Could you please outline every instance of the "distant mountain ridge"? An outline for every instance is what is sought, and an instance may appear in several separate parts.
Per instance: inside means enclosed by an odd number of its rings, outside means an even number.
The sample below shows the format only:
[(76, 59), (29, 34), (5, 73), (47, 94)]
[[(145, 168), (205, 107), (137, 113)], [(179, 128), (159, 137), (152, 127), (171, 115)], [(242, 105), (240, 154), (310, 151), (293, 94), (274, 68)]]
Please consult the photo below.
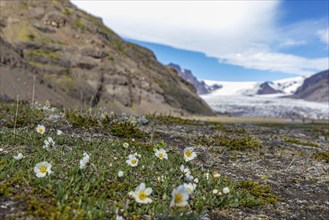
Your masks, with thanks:
[(216, 111), (221, 114), (227, 114), (232, 116), (247, 117), (265, 117), (284, 118), (293, 120), (298, 119), (302, 120), (307, 119), (329, 120), (329, 77), (328, 70), (306, 77), (297, 77), (261, 83), (257, 82), (245, 82), (205, 81), (207, 85), (219, 84), (223, 87), (209, 94), (200, 96)]
[(282, 92), (284, 91), (273, 88), (273, 84), (275, 83), (272, 82), (264, 82), (259, 85), (259, 88), (256, 94), (262, 95), (265, 94), (271, 94), (284, 93)]
[(205, 80), (205, 83), (209, 86), (217, 84), (222, 86), (220, 88), (214, 92), (218, 95), (243, 95), (248, 96), (263, 95), (267, 95), (288, 96), (293, 95), (300, 86), (304, 83), (305, 77), (300, 76), (296, 77), (279, 80), (273, 81), (260, 82), (235, 82), (217, 81)]
[(257, 85), (259, 89), (258, 90), (256, 94), (258, 95), (269, 94), (280, 94), (289, 95), (294, 94), (299, 86), (301, 86), (305, 79), (304, 77), (292, 77), (294, 78), (289, 78), (281, 80), (271, 81), (264, 82)]
[(167, 66), (175, 70), (181, 78), (193, 85), (196, 90), (197, 94), (201, 95), (208, 94), (217, 89), (221, 88), (221, 86), (216, 84), (212, 85), (211, 86), (206, 84), (204, 81), (200, 81), (193, 75), (192, 71), (185, 69), (181, 68), (178, 64), (171, 63), (167, 65)]

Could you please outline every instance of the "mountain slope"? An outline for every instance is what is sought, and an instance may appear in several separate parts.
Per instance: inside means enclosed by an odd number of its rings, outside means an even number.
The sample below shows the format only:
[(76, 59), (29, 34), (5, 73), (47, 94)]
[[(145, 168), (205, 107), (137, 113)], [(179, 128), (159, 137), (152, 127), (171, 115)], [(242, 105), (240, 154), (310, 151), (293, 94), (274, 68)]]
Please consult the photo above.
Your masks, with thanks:
[[(104, 108), (120, 112), (137, 113), (158, 112), (180, 114), (213, 114), (208, 105), (195, 94), (180, 78), (174, 71), (160, 64), (152, 52), (142, 47), (124, 41), (111, 30), (104, 26), (101, 20), (82, 11), (77, 8), (67, 0), (39, 1), (26, 0), (28, 1), (1, 1), (0, 25), (1, 29), (0, 36), (1, 45), (0, 60), (1, 72), (5, 72), (6, 79), (15, 82), (16, 90), (11, 89), (2, 78), (0, 91), (2, 96), (6, 95), (15, 99), (17, 93), (22, 98), (31, 99), (31, 77), (36, 76), (36, 90), (35, 97), (37, 101), (49, 100), (53, 103), (71, 107), (84, 105)], [(55, 98), (58, 94), (62, 99)]]
[(309, 101), (324, 102), (329, 103), (329, 70), (326, 70), (311, 76), (311, 77), (305, 79), (304, 83), (300, 86), (292, 97), (295, 98), (300, 99), (304, 99)]

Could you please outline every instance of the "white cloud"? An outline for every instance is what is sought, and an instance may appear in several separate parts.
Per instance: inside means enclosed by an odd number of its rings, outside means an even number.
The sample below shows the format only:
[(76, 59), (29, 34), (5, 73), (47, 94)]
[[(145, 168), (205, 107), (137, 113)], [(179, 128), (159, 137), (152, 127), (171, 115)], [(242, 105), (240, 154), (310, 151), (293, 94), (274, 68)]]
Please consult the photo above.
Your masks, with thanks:
[(292, 73), (300, 75), (308, 75), (313, 74), (322, 70), (329, 68), (328, 58), (309, 59), (293, 55), (280, 53), (276, 53), (268, 51), (263, 52), (249, 51), (244, 52), (236, 54), (227, 54), (222, 57), (221, 60), (224, 63), (234, 64), (248, 68), (261, 70), (268, 71), (278, 71), (286, 73)]
[(318, 31), (317, 34), (319, 38), (321, 41), (322, 42), (328, 45), (329, 45), (329, 28), (325, 29), (323, 29)]
[[(272, 52), (267, 46), (281, 38), (280, 42), (286, 46), (293, 46), (305, 44), (303, 40), (278, 35), (275, 20), (279, 10), (280, 0), (264, 1), (107, 1), (95, 0), (91, 1), (71, 0), (77, 6), (104, 19), (105, 24), (122, 36), (142, 41), (158, 43), (192, 51), (202, 52), (209, 56), (218, 58), (222, 62), (255, 69), (278, 71), (295, 74), (304, 74), (308, 69), (318, 71), (324, 66), (323, 59), (307, 59), (302, 57)], [(239, 53), (243, 58), (236, 58)]]
[(295, 40), (288, 38), (287, 39), (283, 39), (279, 44), (279, 46), (278, 44), (279, 48), (293, 47), (297, 46), (306, 45), (307, 43), (306, 41), (302, 40)]
[(231, 52), (236, 49), (247, 46), (251, 41), (264, 40), (272, 36), (272, 24), (278, 2), (277, 0), (271, 1), (94, 1), (85, 1), (73, 0), (72, 2), (82, 8), (96, 15), (101, 16), (106, 24), (119, 34), (126, 37), (143, 41), (154, 42), (173, 46), (178, 48), (205, 52), (209, 54), (221, 52)]

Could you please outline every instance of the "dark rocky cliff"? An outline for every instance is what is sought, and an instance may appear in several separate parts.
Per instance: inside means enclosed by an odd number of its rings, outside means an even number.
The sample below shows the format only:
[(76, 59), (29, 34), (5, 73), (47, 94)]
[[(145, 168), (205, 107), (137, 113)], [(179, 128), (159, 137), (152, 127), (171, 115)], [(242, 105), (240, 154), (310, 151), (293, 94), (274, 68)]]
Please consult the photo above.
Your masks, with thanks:
[(223, 88), (219, 85), (214, 84), (216, 85), (210, 86), (206, 85), (204, 81), (200, 81), (195, 77), (191, 71), (186, 69), (182, 69), (179, 65), (171, 63), (167, 65), (169, 67), (176, 71), (179, 76), (194, 87), (197, 94), (202, 95), (207, 94), (217, 89)]
[(305, 79), (304, 83), (300, 86), (292, 97), (295, 98), (304, 99), (309, 101), (324, 102), (329, 103), (329, 70), (326, 70), (319, 73), (315, 74), (310, 77)]

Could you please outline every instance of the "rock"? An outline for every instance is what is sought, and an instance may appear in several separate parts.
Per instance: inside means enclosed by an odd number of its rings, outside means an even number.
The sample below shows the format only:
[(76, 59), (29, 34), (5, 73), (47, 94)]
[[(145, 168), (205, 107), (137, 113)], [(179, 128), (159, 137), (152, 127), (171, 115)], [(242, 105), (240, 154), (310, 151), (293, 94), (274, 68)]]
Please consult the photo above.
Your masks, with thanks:
[(137, 120), (140, 125), (146, 125), (150, 122), (144, 117), (146, 116), (143, 115), (139, 116)]
[(104, 51), (95, 49), (93, 48), (84, 48), (81, 53), (82, 55), (87, 56), (93, 57), (93, 58), (97, 59), (101, 59), (109, 55), (108, 54), (108, 53)]
[(45, 33), (55, 33), (56, 31), (56, 30), (45, 25), (36, 25), (38, 24), (34, 25), (34, 27), (40, 31), (44, 32)]
[(47, 25), (57, 28), (64, 27), (66, 23), (66, 18), (59, 12), (51, 12), (47, 14), (46, 13), (44, 20), (44, 24)]
[(322, 141), (324, 142), (328, 139), (324, 136), (319, 136), (319, 141)]

